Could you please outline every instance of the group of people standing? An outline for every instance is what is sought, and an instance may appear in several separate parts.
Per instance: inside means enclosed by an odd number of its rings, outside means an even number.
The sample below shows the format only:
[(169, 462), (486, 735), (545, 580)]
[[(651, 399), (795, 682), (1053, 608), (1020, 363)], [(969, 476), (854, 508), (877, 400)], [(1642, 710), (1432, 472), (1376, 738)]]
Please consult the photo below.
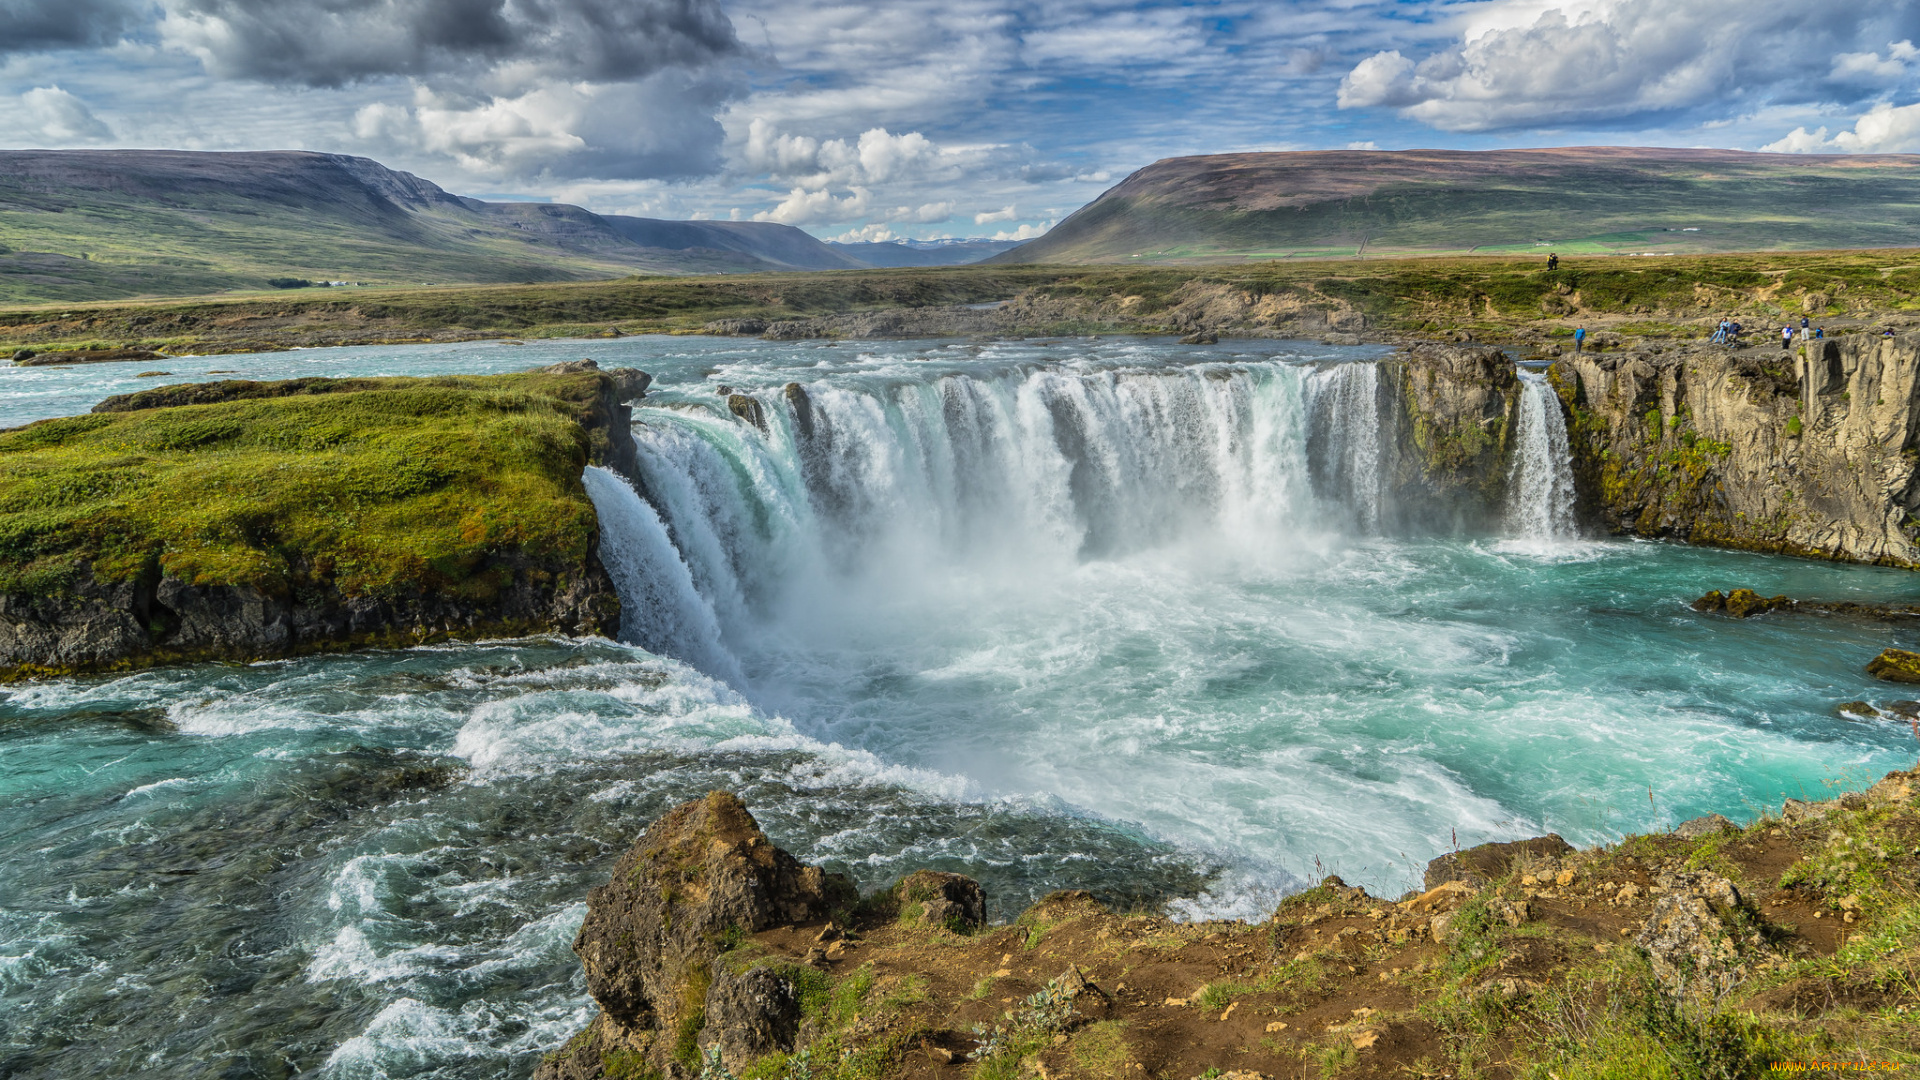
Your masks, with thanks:
[[(1783, 350), (1791, 349), (1797, 336), (1803, 341), (1824, 339), (1824, 327), (1815, 327), (1810, 324), (1810, 319), (1803, 315), (1797, 327), (1790, 323), (1781, 327), (1781, 346)], [(1737, 320), (1730, 316), (1721, 320), (1712, 338), (1712, 343), (1727, 345), (1731, 347), (1738, 345), (1740, 335), (1744, 329)]]

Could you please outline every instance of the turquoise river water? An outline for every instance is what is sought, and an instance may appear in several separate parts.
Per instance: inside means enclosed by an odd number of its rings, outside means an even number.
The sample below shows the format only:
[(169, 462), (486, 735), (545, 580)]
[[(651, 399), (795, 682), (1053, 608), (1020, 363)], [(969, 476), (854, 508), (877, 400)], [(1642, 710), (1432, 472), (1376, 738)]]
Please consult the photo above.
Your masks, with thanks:
[[(1902, 572), (1577, 536), (1563, 432), (1538, 380), (1528, 383), (1511, 504), (1497, 536), (1431, 538), (1381, 491), (1388, 465), (1374, 350), (1273, 342), (1184, 349), (1149, 340), (772, 344), (695, 337), (610, 341), (338, 349), (163, 361), (172, 379), (135, 379), (137, 365), (0, 370), (0, 425), (84, 411), (104, 395), (181, 379), (511, 371), (584, 355), (653, 372), (656, 389), (635, 413), (645, 499), (615, 473), (588, 470), (607, 562), (628, 604), (620, 641), (513, 641), (31, 683), (0, 690), (0, 1077), (521, 1077), (592, 1015), (570, 947), (589, 889), (658, 812), (718, 786), (740, 791), (779, 844), (875, 887), (922, 865), (961, 871), (985, 883), (998, 919), (1059, 886), (1190, 916), (1258, 916), (1280, 896), (1329, 872), (1395, 895), (1447, 848), (1554, 831), (1588, 844), (1714, 811), (1735, 817), (1911, 764), (1916, 748), (1905, 727), (1838, 718), (1836, 702), (1889, 696), (1861, 671), (1879, 648), (1920, 644), (1914, 632), (1832, 619), (1708, 619), (1686, 605), (1703, 591), (1740, 586), (1818, 598), (1920, 598), (1920, 578)], [(728, 414), (720, 385), (760, 402), (765, 431)]]

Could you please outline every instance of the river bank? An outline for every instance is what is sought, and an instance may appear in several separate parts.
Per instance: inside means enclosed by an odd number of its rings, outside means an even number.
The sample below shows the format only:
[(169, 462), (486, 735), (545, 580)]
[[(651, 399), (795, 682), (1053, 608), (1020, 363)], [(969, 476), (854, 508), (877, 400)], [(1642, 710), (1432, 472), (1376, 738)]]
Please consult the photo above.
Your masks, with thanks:
[(1920, 280), (1913, 279), (1906, 251), (1866, 251), (1629, 258), (1569, 258), (1550, 273), (1539, 260), (1506, 257), (1251, 261), (1243, 265), (1176, 268), (1113, 266), (1036, 267), (1002, 266), (626, 279), (604, 282), (358, 290), (350, 297), (287, 295), (38, 307), (0, 309), (0, 357), (67, 351), (76, 363), (143, 350), (167, 357), (329, 346), (669, 333), (770, 334), (774, 339), (1161, 334), (1179, 337), (1309, 337), (1400, 344), (1429, 340), (1493, 342), (1548, 355), (1568, 345), (1576, 325), (1589, 329), (1588, 348), (1609, 351), (1639, 344), (1706, 339), (1722, 316), (1736, 315), (1756, 330), (1807, 318), (1834, 333), (1919, 326)]
[(1828, 801), (1793, 801), (1740, 827), (1718, 815), (1580, 852), (1556, 835), (1451, 852), (1428, 863), (1422, 885), (1391, 901), (1328, 876), (1257, 922), (1170, 922), (1153, 913), (1114, 911), (1086, 891), (1061, 890), (1021, 912), (989, 912), (977, 883), (958, 875), (919, 871), (862, 898), (848, 882), (799, 863), (766, 839), (739, 798), (721, 791), (677, 808), (652, 825), (591, 898), (575, 947), (601, 1010), (586, 1029), (544, 1060), (537, 1080), (620, 1080), (644, 1077), (834, 1078), (1202, 1078), (1467, 1076), (1504, 1077), (1759, 1077), (1783, 1070), (1898, 1070), (1920, 1062), (1920, 912), (1912, 889), (1920, 824), (1920, 772), (1894, 772), (1866, 790)]

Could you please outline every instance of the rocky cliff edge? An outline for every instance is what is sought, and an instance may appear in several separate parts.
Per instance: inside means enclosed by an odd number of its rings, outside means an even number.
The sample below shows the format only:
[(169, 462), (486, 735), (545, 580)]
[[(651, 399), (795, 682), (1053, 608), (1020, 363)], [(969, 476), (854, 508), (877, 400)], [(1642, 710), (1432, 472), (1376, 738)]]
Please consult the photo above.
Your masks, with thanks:
[(579, 476), (589, 462), (635, 474), (628, 401), (646, 392), (647, 375), (578, 361), (513, 376), (423, 379), (307, 379), (276, 383), (228, 382), (167, 387), (106, 400), (89, 416), (51, 420), (0, 433), (0, 674), (14, 678), (207, 659), (249, 660), (337, 649), (543, 632), (610, 634), (617, 630), (620, 601), (597, 555), (598, 525)]
[(576, 947), (601, 1014), (538, 1067), (537, 1080), (983, 1078), (1168, 1078), (1172, 1080), (1269, 1080), (1280, 1077), (1761, 1077), (1777, 1062), (1910, 1062), (1920, 1057), (1920, 896), (1920, 771), (1892, 773), (1869, 789), (1826, 801), (1789, 800), (1743, 827), (1715, 814), (1604, 847), (1579, 851), (1556, 836), (1481, 845), (1434, 859), (1421, 886), (1391, 901), (1331, 878), (1282, 902), (1265, 922), (1176, 922), (1152, 913), (1110, 911), (1086, 892), (1055, 892), (1007, 923), (989, 925), (979, 887), (966, 877), (921, 871), (862, 901), (836, 876), (799, 863), (769, 842), (738, 798), (721, 792), (676, 809), (654, 824), (592, 894)]

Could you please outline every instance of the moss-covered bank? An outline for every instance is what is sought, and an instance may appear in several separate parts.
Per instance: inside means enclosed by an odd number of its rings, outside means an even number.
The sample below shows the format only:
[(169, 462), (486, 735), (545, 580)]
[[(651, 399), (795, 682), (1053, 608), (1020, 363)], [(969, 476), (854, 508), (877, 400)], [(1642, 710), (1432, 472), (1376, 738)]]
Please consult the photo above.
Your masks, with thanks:
[(618, 600), (597, 557), (597, 520), (580, 478), (589, 462), (631, 467), (626, 399), (644, 391), (644, 375), (599, 371), (589, 361), (509, 376), (236, 382), (167, 387), (106, 401), (90, 415), (50, 420), (0, 433), (0, 671), (11, 677), (212, 658), (240, 660), (358, 646), (530, 632), (610, 633), (617, 628)]

